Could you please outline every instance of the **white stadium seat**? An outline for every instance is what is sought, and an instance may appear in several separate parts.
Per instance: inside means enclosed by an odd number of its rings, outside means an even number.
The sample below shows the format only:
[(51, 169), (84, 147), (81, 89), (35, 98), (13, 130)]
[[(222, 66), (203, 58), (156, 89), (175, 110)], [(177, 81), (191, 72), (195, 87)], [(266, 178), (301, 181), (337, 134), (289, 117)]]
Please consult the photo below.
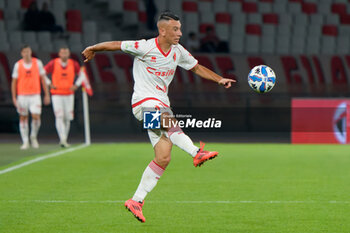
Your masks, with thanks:
[(262, 24), (262, 15), (258, 13), (251, 13), (253, 14), (248, 14), (247, 23), (252, 24)]
[(321, 53), (324, 54), (330, 55), (335, 53), (335, 37), (333, 36), (329, 36), (323, 35), (323, 37), (321, 39)]
[(310, 54), (314, 55), (319, 54), (320, 50), (320, 37), (318, 36), (310, 36), (306, 38), (306, 43), (305, 50), (306, 54)]
[(123, 1), (121, 1), (109, 0), (108, 3), (108, 9), (110, 13), (115, 14), (121, 14), (123, 11)]
[(266, 13), (271, 13), (272, 11), (272, 5), (271, 3), (263, 2), (259, 2), (258, 5), (258, 12), (263, 14)]
[(261, 41), (261, 45), (260, 49), (263, 54), (273, 54), (274, 52), (275, 42), (276, 44), (275, 39), (275, 37), (273, 36), (262, 36)]
[(305, 42), (304, 37), (298, 36), (294, 36), (291, 38), (291, 42), (290, 51), (292, 54), (303, 54), (304, 52)]
[(227, 0), (216, 0), (215, 3), (214, 5), (213, 3), (213, 9), (214, 13), (218, 13), (227, 12), (228, 10), (227, 6), (228, 8)]
[(279, 14), (285, 14), (287, 11), (287, 4), (284, 2), (276, 1), (273, 6), (273, 12)]
[(314, 25), (322, 25), (324, 21), (323, 16), (324, 15), (318, 14), (313, 14), (315, 15), (311, 15), (310, 18), (310, 23)]
[(230, 38), (230, 51), (233, 53), (243, 53), (244, 49), (244, 38), (241, 33), (241, 35), (232, 35)]
[(213, 13), (213, 6), (212, 2), (208, 1), (199, 1), (198, 4), (198, 11), (201, 13)]
[(16, 20), (6, 20), (5, 23), (7, 32), (8, 31), (15, 31), (20, 29), (20, 21)]
[(12, 9), (19, 10), (21, 7), (21, 0), (7, 0), (7, 6), (6, 4), (7, 8), (6, 6), (7, 9)]
[(298, 14), (302, 12), (301, 9), (301, 4), (298, 2), (289, 2), (288, 7), (288, 12), (294, 14)]
[(262, 26), (262, 35), (265, 36), (275, 36), (276, 32), (276, 26), (274, 25), (269, 24), (265, 24), (263, 25)]
[(245, 49), (246, 53), (251, 54), (255, 54), (259, 53), (260, 36), (254, 35), (248, 35), (246, 36), (246, 40)]
[(278, 25), (277, 28), (277, 34), (280, 36), (290, 36), (291, 34), (291, 26), (287, 25)]
[(350, 50), (350, 42), (349, 44), (350, 37), (348, 36), (338, 36), (336, 40), (336, 52), (337, 54), (348, 55)]
[(38, 42), (41, 44), (45, 43), (49, 43), (53, 42), (51, 40), (51, 33), (47, 31), (42, 31), (37, 33)]
[(229, 13), (234, 13), (232, 14), (241, 13), (242, 11), (242, 6), (241, 2), (235, 2), (237, 1), (231, 2), (233, 1), (229, 1), (228, 4), (228, 9)]
[(334, 14), (330, 14), (332, 15), (327, 15), (325, 19), (325, 24), (339, 25), (338, 24), (340, 23), (339, 16)]
[(99, 33), (98, 36), (98, 42), (111, 41), (112, 41), (112, 34), (108, 32), (103, 32), (105, 33)]
[(212, 12), (202, 12), (199, 14), (200, 18), (200, 23), (209, 23), (214, 24), (215, 22), (215, 14)]
[(322, 29), (321, 25), (317, 25), (319, 24), (315, 25), (311, 24), (312, 25), (309, 25), (307, 32), (308, 35), (314, 37), (318, 37), (316, 36), (320, 37), (322, 34)]
[(276, 50), (277, 54), (284, 55), (289, 54), (290, 40), (290, 36), (281, 35), (283, 36), (277, 36), (277, 41), (276, 46), (277, 44)]
[(8, 34), (8, 40), (10, 43), (11, 49), (15, 50), (19, 50), (21, 47), (23, 43), (22, 38), (22, 32), (20, 31), (10, 31)]

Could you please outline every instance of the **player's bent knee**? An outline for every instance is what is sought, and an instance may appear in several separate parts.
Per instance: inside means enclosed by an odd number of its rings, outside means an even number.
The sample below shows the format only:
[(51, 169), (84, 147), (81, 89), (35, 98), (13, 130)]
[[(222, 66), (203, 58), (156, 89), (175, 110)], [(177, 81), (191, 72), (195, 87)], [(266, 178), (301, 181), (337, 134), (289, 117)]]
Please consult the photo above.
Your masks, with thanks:
[(32, 118), (35, 120), (40, 120), (40, 115), (38, 114), (32, 114)]
[(26, 115), (20, 115), (20, 121), (27, 121), (28, 120), (28, 116)]

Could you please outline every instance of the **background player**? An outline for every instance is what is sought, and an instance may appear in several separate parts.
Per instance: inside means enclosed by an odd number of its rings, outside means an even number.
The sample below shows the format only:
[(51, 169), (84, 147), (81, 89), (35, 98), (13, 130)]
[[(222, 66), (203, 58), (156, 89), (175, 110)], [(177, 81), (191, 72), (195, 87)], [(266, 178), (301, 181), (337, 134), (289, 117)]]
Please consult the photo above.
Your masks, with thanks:
[[(134, 85), (134, 91), (132, 99), (132, 105), (134, 116), (141, 121), (143, 117), (143, 110), (158, 110), (164, 120), (166, 118), (172, 121), (177, 121), (172, 116), (169, 99), (167, 95), (168, 91), (168, 87), (172, 80), (177, 66), (190, 70), (201, 77), (216, 82), (229, 88), (235, 80), (223, 78), (200, 64), (190, 53), (179, 44), (180, 37), (182, 36), (181, 29), (181, 25), (178, 17), (170, 12), (165, 12), (160, 15), (157, 25), (158, 26), (159, 36), (150, 40), (105, 42), (92, 46), (86, 48), (83, 53), (87, 61), (91, 60), (97, 51), (112, 51), (121, 50), (135, 56), (133, 69)], [(154, 148), (155, 156), (144, 172), (139, 185), (132, 199), (126, 201), (125, 205), (141, 223), (145, 221), (142, 211), (143, 201), (147, 194), (154, 188), (170, 161), (172, 145), (176, 145), (188, 153), (193, 157), (194, 166), (199, 166), (208, 160), (217, 156), (218, 152), (203, 151), (204, 144), (199, 148), (195, 146), (190, 138), (178, 127), (172, 127), (152, 130), (148, 130), (149, 137)]]
[(80, 74), (80, 67), (77, 61), (70, 59), (70, 51), (68, 47), (63, 47), (59, 49), (58, 55), (59, 57), (52, 60), (45, 66), (46, 73), (51, 75), (51, 81), (50, 88), (51, 86), (52, 103), (55, 116), (56, 127), (60, 142), (61, 147), (68, 147), (69, 145), (67, 142), (68, 137), (70, 128), (70, 121), (74, 119), (74, 91), (80, 86), (82, 82), (82, 78), (78, 78), (74, 84), (75, 77)]
[(15, 63), (12, 75), (12, 83), (11, 87), (13, 103), (19, 113), (20, 119), (19, 125), (21, 137), (23, 142), (21, 149), (29, 149), (29, 140), (28, 136), (29, 132), (28, 117), (28, 111), (30, 112), (32, 117), (30, 138), (32, 147), (38, 149), (39, 145), (37, 138), (38, 132), (40, 128), (41, 122), (40, 118), (42, 109), (41, 98), (41, 84), (44, 91), (44, 104), (47, 105), (50, 103), (50, 98), (48, 88), (45, 81), (45, 71), (42, 63), (39, 59), (32, 57), (32, 50), (28, 45), (22, 46), (21, 53), (22, 59)]

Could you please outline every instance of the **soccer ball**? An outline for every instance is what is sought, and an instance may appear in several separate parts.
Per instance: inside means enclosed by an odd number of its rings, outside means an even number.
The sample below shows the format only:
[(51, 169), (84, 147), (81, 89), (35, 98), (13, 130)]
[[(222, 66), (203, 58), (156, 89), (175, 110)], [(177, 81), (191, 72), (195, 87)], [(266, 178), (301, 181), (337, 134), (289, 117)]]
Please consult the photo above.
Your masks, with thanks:
[(276, 80), (276, 76), (273, 70), (269, 67), (265, 65), (258, 65), (260, 66), (255, 66), (250, 72), (248, 76), (248, 82), (250, 87), (255, 91), (259, 93), (264, 93), (268, 92), (274, 87)]

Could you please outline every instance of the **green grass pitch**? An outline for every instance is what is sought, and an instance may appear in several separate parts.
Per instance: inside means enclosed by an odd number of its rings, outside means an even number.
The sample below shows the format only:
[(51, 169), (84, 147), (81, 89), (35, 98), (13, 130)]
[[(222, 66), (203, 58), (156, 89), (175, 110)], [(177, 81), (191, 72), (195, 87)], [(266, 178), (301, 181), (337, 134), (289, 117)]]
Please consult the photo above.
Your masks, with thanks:
[[(126, 143), (124, 144), (97, 144), (56, 157), (47, 159), (0, 175), (0, 232), (9, 233), (26, 233), (97, 232), (95, 233), (136, 232), (192, 232), (278, 233), (285, 232), (305, 233), (336, 232), (350, 232), (350, 146), (266, 144), (222, 144), (208, 143), (206, 149), (219, 151), (219, 155), (216, 159), (209, 161), (199, 168), (192, 166), (192, 159), (184, 152), (174, 147), (172, 154), (172, 161), (153, 191), (147, 196), (143, 210), (147, 223), (140, 223), (123, 206), (125, 200), (131, 197), (136, 189), (143, 171), (153, 157), (153, 149), (149, 143)], [(9, 164), (1, 166), (0, 170), (13, 165)]]

